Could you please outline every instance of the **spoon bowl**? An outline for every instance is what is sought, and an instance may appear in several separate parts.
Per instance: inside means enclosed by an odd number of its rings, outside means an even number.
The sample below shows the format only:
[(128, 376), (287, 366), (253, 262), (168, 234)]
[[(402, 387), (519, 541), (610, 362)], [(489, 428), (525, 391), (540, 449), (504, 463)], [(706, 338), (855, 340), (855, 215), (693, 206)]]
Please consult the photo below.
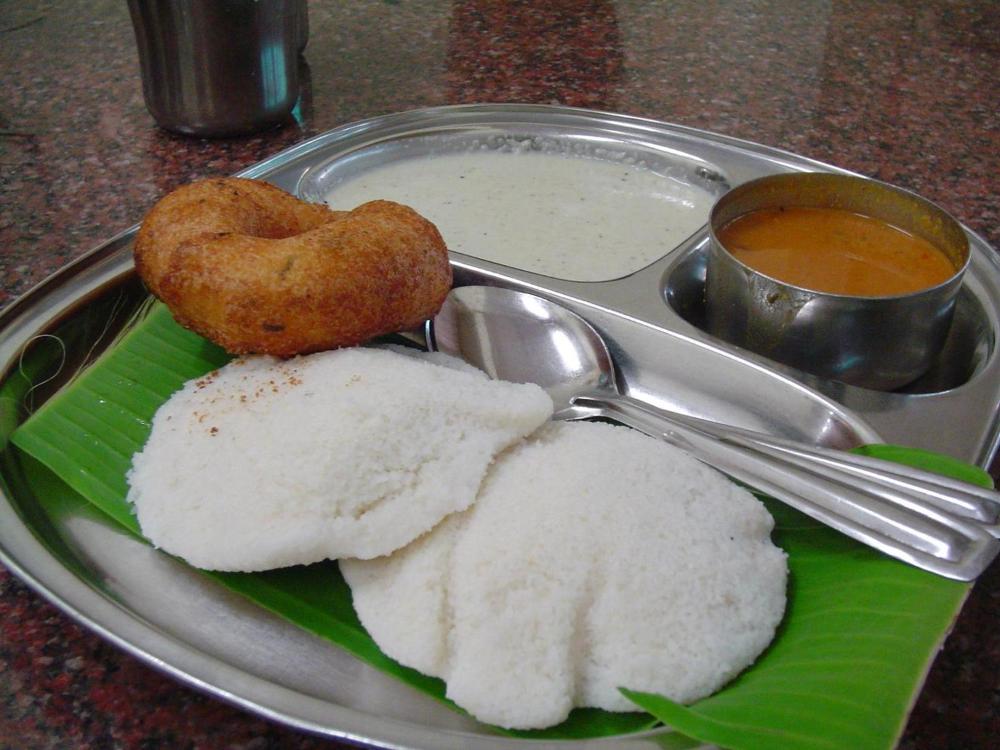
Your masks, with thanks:
[(940, 575), (961, 580), (976, 579), (1000, 550), (1000, 494), (928, 472), (868, 457), (822, 448), (656, 408), (628, 396), (619, 386), (611, 353), (599, 332), (575, 312), (541, 297), (501, 287), (470, 286), (453, 289), (436, 317), (426, 324), (429, 348), (459, 357), (497, 379), (536, 383), (548, 392), (555, 405), (554, 419), (606, 418), (670, 443), (719, 470), (886, 554)]
[(612, 357), (602, 337), (589, 323), (567, 309), (536, 296), (498, 287), (470, 286), (452, 290), (437, 317), (428, 323), (427, 339), (430, 348), (454, 355), (483, 370), (493, 378), (515, 382), (532, 382), (546, 390), (552, 399), (557, 413), (573, 409), (575, 398), (585, 394), (613, 395), (618, 392)]

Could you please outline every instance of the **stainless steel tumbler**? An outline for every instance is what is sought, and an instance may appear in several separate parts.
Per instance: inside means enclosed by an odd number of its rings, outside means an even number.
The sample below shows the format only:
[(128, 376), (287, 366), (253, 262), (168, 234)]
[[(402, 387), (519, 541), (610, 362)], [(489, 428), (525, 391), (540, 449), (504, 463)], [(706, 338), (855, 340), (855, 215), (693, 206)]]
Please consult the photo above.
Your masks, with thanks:
[(298, 54), (305, 45), (308, 32), (306, 0), (128, 0), (138, 48), (145, 102), (156, 123), (168, 130), (190, 135), (214, 137), (244, 134), (278, 125), (289, 117), (299, 94)]

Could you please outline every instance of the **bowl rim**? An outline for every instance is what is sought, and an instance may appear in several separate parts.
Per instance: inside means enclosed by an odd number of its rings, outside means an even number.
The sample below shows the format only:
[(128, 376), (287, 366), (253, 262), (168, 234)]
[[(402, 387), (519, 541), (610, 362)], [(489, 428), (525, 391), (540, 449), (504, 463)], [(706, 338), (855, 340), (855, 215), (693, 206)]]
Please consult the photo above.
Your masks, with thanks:
[[(941, 206), (911, 190), (871, 178), (861, 176), (815, 171), (779, 173), (753, 179), (732, 187), (716, 199), (710, 211), (707, 226), (712, 251), (721, 252), (727, 260), (754, 276), (764, 279), (779, 287), (793, 291), (800, 296), (857, 302), (897, 301), (908, 300), (920, 301), (924, 297), (939, 296), (941, 292), (948, 292), (949, 297), (957, 293), (971, 260), (971, 247), (968, 236), (960, 222)], [(860, 185), (894, 193), (917, 204), (923, 209), (937, 216), (949, 225), (949, 229), (961, 237), (961, 251), (962, 261), (951, 276), (935, 285), (902, 294), (878, 295), (856, 295), (824, 291), (798, 285), (770, 275), (748, 265), (733, 255), (717, 235), (718, 214), (736, 197), (765, 188), (776, 183), (796, 183), (805, 180)], [(820, 207), (801, 204), (789, 203), (796, 207)], [(760, 207), (737, 215), (742, 216), (765, 207)]]

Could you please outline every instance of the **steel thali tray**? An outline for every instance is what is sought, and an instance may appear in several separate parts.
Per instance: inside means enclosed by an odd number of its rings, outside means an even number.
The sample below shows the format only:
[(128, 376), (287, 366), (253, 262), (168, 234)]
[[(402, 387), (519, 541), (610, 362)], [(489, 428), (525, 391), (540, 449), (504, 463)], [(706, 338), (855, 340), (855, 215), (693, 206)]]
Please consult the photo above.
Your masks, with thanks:
[[(180, 679), (258, 714), (322, 735), (396, 747), (506, 747), (517, 741), (498, 736), (279, 618), (264, 611), (105, 523), (97, 513), (75, 507), (43, 513), (19, 492), (13, 469), (2, 467), (5, 498), (0, 504), (0, 556), (8, 567), (67, 612), (120, 647)], [(689, 413), (837, 447), (886, 440), (931, 449), (984, 466), (992, 460), (998, 441), (997, 407), (1000, 391), (995, 341), (1000, 315), (1000, 264), (990, 246), (971, 232), (972, 259), (948, 345), (932, 372), (905, 392), (877, 392), (813, 378), (721, 342), (702, 330), (701, 304), (706, 236), (702, 229), (647, 267), (608, 282), (566, 282), (455, 253), (452, 258), (457, 284), (492, 284), (524, 289), (560, 301), (583, 315), (608, 338), (627, 389), (639, 399)], [(842, 171), (788, 153), (708, 133), (620, 115), (546, 106), (473, 105), (406, 112), (343, 126), (281, 153), (241, 173), (314, 198), (342, 172), (376, 166), (405, 153), (408, 158), (475, 142), (491, 149), (515, 142), (522, 148), (621, 154), (712, 192), (779, 171)], [(5, 382), (14, 376), (27, 342), (54, 331), (70, 342), (64, 373), (100, 351), (145, 296), (131, 271), (132, 228), (62, 270), (0, 313), (0, 361)], [(661, 747), (665, 730), (596, 742), (602, 747)], [(84, 310), (99, 310), (110, 324), (64, 336)], [(4, 441), (22, 417), (14, 409), (4, 408)]]

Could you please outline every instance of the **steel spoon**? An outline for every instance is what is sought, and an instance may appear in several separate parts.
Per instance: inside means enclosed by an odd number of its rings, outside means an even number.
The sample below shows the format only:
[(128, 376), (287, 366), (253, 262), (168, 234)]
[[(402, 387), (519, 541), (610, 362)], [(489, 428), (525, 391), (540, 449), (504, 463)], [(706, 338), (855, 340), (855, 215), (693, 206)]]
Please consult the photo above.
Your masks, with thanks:
[(436, 317), (427, 324), (428, 347), (459, 357), (496, 378), (541, 385), (555, 401), (555, 419), (567, 420), (605, 417), (675, 445), (698, 459), (844, 533), (891, 556), (940, 575), (960, 580), (974, 580), (1000, 551), (1000, 494), (929, 472), (881, 460), (810, 445), (659, 409), (631, 398), (619, 387), (611, 354), (598, 331), (569, 309), (540, 297), (500, 287), (469, 287), (454, 288)]

